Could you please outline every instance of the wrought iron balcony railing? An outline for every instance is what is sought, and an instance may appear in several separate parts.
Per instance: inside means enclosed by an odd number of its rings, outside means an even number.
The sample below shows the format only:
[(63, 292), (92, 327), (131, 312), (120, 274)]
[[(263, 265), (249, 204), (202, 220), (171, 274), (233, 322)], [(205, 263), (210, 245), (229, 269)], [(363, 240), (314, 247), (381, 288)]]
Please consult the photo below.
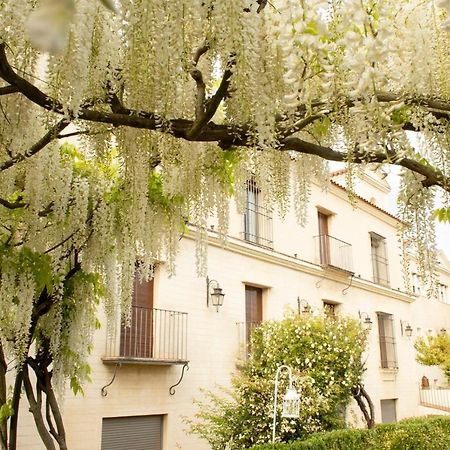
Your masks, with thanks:
[(440, 410), (450, 412), (450, 389), (448, 388), (432, 387), (422, 388), (422, 386), (419, 390), (420, 400), (420, 405)]
[(329, 235), (323, 234), (314, 237), (316, 248), (317, 262), (326, 267), (330, 267), (340, 269), (349, 272), (353, 272), (352, 251), (352, 245)]
[(238, 340), (238, 352), (237, 359), (240, 361), (246, 361), (251, 351), (251, 337), (253, 330), (261, 324), (260, 322), (237, 322)]
[(116, 360), (134, 362), (155, 362), (171, 364), (187, 362), (187, 313), (160, 309), (132, 306), (131, 317), (129, 327), (122, 323), (120, 329), (120, 337), (110, 339), (107, 346), (107, 353), (103, 360), (108, 361)]
[(249, 242), (262, 246), (262, 247), (273, 248), (273, 222), (271, 210), (253, 202), (247, 202), (247, 207), (244, 216), (244, 239)]

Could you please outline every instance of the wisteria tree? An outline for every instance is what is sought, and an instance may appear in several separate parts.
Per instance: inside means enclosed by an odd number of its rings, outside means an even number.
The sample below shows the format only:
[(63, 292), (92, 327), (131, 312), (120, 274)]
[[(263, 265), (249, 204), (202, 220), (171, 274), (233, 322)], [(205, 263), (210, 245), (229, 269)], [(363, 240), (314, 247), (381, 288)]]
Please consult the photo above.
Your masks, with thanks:
[[(438, 194), (443, 205), (438, 211), (440, 218), (448, 218), (450, 185), (449, 111), (449, 1), (348, 0), (344, 1), (306, 0), (174, 0), (166, 2), (151, 0), (0, 0), (0, 5), (0, 404), (0, 446), (16, 449), (17, 413), (22, 385), (25, 389), (40, 434), (47, 448), (66, 448), (64, 430), (52, 388), (70, 377), (75, 388), (87, 371), (83, 361), (95, 321), (95, 298), (101, 297), (110, 316), (128, 310), (136, 260), (144, 277), (150, 275), (153, 261), (165, 259), (172, 268), (178, 240), (186, 220), (198, 228), (197, 272), (205, 272), (205, 227), (209, 214), (217, 214), (222, 234), (226, 232), (229, 198), (233, 194), (242, 209), (246, 182), (251, 177), (265, 193), (267, 203), (285, 213), (290, 192), (295, 192), (297, 217), (303, 222), (311, 181), (327, 184), (327, 160), (347, 163), (349, 192), (356, 169), (367, 164), (401, 167), (400, 213), (406, 225), (400, 242), (417, 244), (421, 274), (429, 280), (435, 252), (432, 219)], [(77, 138), (77, 150), (60, 146), (62, 138)], [(11, 396), (6, 385), (6, 373), (16, 368)], [(36, 386), (31, 385), (30, 370), (38, 377)], [(413, 141), (408, 132), (417, 132)]]

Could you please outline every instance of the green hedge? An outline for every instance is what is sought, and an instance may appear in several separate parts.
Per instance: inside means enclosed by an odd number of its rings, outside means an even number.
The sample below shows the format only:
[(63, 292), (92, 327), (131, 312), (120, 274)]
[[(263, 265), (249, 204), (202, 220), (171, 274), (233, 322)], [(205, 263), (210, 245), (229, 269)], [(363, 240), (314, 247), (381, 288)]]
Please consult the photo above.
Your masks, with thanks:
[(267, 444), (253, 447), (252, 450), (450, 450), (450, 416), (438, 416), (430, 418), (417, 418), (409, 419), (393, 424), (381, 424), (371, 430), (363, 429), (347, 429), (318, 433), (305, 440), (287, 443)]

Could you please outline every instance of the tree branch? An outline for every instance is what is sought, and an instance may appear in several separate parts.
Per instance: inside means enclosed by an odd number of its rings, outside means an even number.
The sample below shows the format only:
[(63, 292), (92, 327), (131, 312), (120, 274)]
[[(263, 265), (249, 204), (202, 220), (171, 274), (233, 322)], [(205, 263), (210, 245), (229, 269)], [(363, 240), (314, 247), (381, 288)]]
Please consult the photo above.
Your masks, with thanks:
[(82, 130), (64, 134), (58, 134), (57, 139), (63, 139), (76, 136), (83, 135), (90, 135), (90, 136), (103, 134), (108, 133), (113, 131), (113, 129), (112, 128), (108, 128), (107, 130), (94, 132), (89, 130)]
[(55, 440), (56, 439), (58, 438), (58, 434), (53, 424), (52, 418), (51, 416), (50, 405), (48, 397), (46, 399), (46, 404), (45, 408), (46, 414), (46, 421), (49, 428), (49, 431)]
[(208, 51), (209, 47), (206, 43), (205, 45), (197, 49), (194, 55), (193, 60), (193, 68), (190, 73), (191, 77), (193, 78), (196, 83), (197, 89), (197, 97), (195, 113), (195, 117), (197, 118), (201, 117), (204, 113), (206, 93), (206, 86), (204, 82), (202, 73), (197, 67), (199, 61), (202, 55)]
[[(7, 366), (6, 359), (4, 354), (3, 347), (1, 340), (0, 341), (0, 404), (2, 405), (6, 403), (7, 399), (7, 385), (6, 380)], [(7, 419), (0, 422), (0, 448), (3, 450), (7, 450), (8, 446), (8, 436)]]
[[(216, 92), (206, 103), (206, 110), (194, 121), (181, 118), (166, 120), (152, 112), (137, 111), (121, 107), (119, 112), (105, 112), (81, 107), (77, 115), (77, 119), (101, 123), (108, 123), (115, 126), (126, 126), (166, 133), (178, 138), (200, 142), (216, 142), (224, 149), (234, 146), (249, 146), (254, 145), (249, 141), (251, 124), (231, 125), (210, 122), (221, 102), (227, 94), (231, 79), (234, 60), (231, 59), (224, 73), (219, 87)], [(387, 163), (404, 167), (425, 177), (422, 183), (424, 187), (438, 186), (450, 193), (450, 180), (438, 169), (421, 163), (411, 158), (400, 158), (396, 159), (396, 155), (382, 152), (374, 153), (354, 152), (351, 159), (356, 163)], [(60, 114), (66, 114), (62, 105), (58, 100), (53, 99), (14, 72), (7, 59), (5, 50), (6, 44), (2, 43), (0, 47), (0, 76), (31, 101), (44, 109)], [(279, 151), (289, 150), (307, 154), (316, 155), (327, 160), (336, 161), (346, 161), (349, 155), (335, 150), (290, 136), (280, 140)], [(450, 103), (437, 100), (430, 100), (420, 97), (412, 98), (390, 93), (379, 93), (376, 98), (380, 102), (399, 102), (403, 101), (407, 104), (416, 104), (427, 108), (437, 118), (450, 118)], [(14, 157), (0, 165), (0, 171), (4, 170), (23, 158), (31, 156), (36, 153), (52, 140), (54, 131), (50, 130), (40, 141), (23, 155)], [(293, 125), (300, 130), (319, 118), (318, 113), (303, 118)], [(68, 123), (68, 119), (63, 119), (56, 127), (65, 127)], [(198, 59), (205, 50), (201, 47), (193, 57)], [(314, 107), (326, 105), (323, 101), (316, 101)], [(308, 110), (303, 104), (298, 107), (303, 111)], [(410, 129), (412, 124), (404, 124), (403, 128)], [(345, 106), (351, 106), (355, 103), (349, 100)], [(117, 105), (112, 108), (118, 111)], [(286, 132), (292, 132), (291, 127)], [(74, 116), (69, 111), (69, 116)]]
[(17, 439), (18, 423), (19, 409), (21, 397), (23, 380), (23, 368), (19, 368), (15, 377), (12, 399), (12, 405), (13, 415), (10, 420), (9, 429), (9, 450), (17, 450)]
[[(352, 155), (352, 161), (356, 163), (388, 163), (403, 167), (421, 175), (425, 178), (422, 182), (424, 187), (438, 186), (445, 190), (450, 191), (450, 180), (439, 170), (431, 166), (427, 166), (415, 160), (408, 158), (402, 158), (395, 160), (391, 159), (396, 156), (382, 152), (374, 152), (368, 153), (355, 151)], [(305, 154), (315, 155), (330, 161), (346, 161), (350, 155), (346, 153), (336, 151), (329, 147), (322, 146), (293, 137), (289, 137), (280, 142), (281, 149), (294, 151)]]
[(326, 110), (303, 118), (299, 120), (290, 126), (286, 127), (287, 128), (280, 129), (279, 133), (282, 138), (285, 138), (293, 134), (302, 130), (310, 124), (324, 117), (331, 112), (328, 110)]
[(62, 119), (47, 132), (42, 138), (26, 151), (23, 153), (21, 153), (0, 164), (0, 172), (5, 170), (11, 167), (17, 163), (22, 161), (35, 155), (53, 140), (57, 139), (59, 133), (69, 125), (70, 121), (66, 119)]
[(28, 369), (28, 365), (24, 363), (23, 374), (23, 380), (26, 394), (29, 402), (30, 410), (32, 414), (35, 421), (36, 427), (41, 438), (47, 450), (56, 450), (52, 437), (47, 430), (43, 419), (41, 410), (40, 410), (36, 400), (30, 380), (29, 375)]
[(267, 4), (268, 2), (268, 0), (257, 0), (258, 5), (257, 12), (258, 14), (261, 13)]
[(224, 72), (220, 85), (216, 92), (207, 102), (207, 107), (203, 114), (197, 117), (191, 128), (188, 132), (186, 138), (189, 140), (196, 140), (204, 127), (212, 118), (216, 112), (220, 104), (226, 95), (231, 81), (232, 71), (232, 67), (234, 64), (234, 56), (228, 64)]
[(0, 205), (1, 205), (11, 210), (25, 207), (27, 204), (23, 202), (20, 201), (10, 202), (4, 199), (0, 198)]
[(26, 97), (43, 108), (63, 114), (64, 110), (63, 104), (50, 97), (45, 94), (32, 84), (15, 73), (7, 60), (5, 51), (6, 43), (0, 43), (0, 76), (11, 85), (16, 87), (18, 91), (22, 93)]
[(51, 373), (49, 373), (47, 369), (44, 369), (45, 386), (45, 390), (47, 397), (47, 403), (50, 407), (51, 411), (56, 423), (57, 431), (55, 434), (55, 439), (57, 440), (61, 450), (67, 450), (66, 441), (66, 436), (62, 417), (55, 394), (53, 388), (51, 381)]
[(0, 96), (7, 95), (9, 94), (18, 92), (18, 88), (14, 86), (10, 85), (9, 86), (1, 87), (0, 88)]
[(206, 92), (206, 86), (203, 79), (202, 72), (198, 69), (194, 68), (190, 73), (192, 77), (196, 83), (197, 89), (197, 96), (195, 113), (195, 117), (198, 118), (202, 117), (204, 115), (204, 111)]
[[(374, 410), (374, 406), (372, 401), (370, 397), (361, 384), (359, 384), (352, 389), (352, 394), (360, 409), (363, 414), (365, 420), (367, 425), (368, 429), (372, 429), (374, 427), (375, 423)], [(367, 405), (364, 403), (364, 399), (367, 403)], [(367, 406), (369, 407), (369, 410), (367, 410)]]

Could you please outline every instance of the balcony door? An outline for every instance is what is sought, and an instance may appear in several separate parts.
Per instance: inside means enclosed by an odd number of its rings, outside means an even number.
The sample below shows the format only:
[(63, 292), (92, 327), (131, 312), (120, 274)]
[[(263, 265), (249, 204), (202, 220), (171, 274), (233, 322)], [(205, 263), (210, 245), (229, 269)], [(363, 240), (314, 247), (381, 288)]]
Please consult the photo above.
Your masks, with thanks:
[(134, 284), (134, 290), (132, 300), (131, 323), (127, 327), (123, 322), (121, 326), (120, 351), (120, 356), (142, 358), (151, 358), (153, 355), (153, 339), (152, 335), (153, 331), (153, 288), (154, 284), (153, 279), (145, 282), (140, 282), (136, 273)]
[(263, 312), (262, 309), (262, 289), (257, 287), (249, 286), (245, 286), (245, 312), (246, 320), (245, 327), (247, 350), (248, 354), (250, 350), (250, 344), (251, 334), (254, 328), (259, 325), (262, 321)]
[(330, 264), (330, 255), (329, 238), (329, 234), (328, 225), (329, 215), (326, 214), (320, 211), (318, 211), (319, 240), (320, 264), (326, 266)]

